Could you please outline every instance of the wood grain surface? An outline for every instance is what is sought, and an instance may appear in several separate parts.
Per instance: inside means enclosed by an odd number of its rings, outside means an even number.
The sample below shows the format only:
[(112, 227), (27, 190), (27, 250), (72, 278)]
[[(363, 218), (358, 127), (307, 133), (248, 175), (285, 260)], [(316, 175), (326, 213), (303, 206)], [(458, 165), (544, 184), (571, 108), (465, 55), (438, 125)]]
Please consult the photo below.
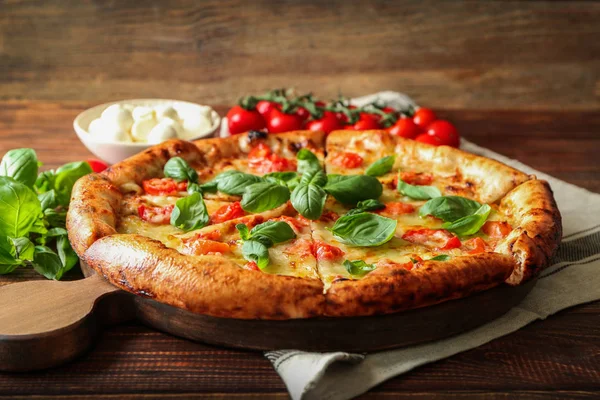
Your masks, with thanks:
[(350, 97), (385, 90), (400, 90), (411, 94), (417, 102), (437, 108), (470, 109), (509, 108), (544, 109), (599, 109), (600, 100), (600, 3), (589, 1), (524, 1), (520, 2), (347, 0), (258, 1), (180, 1), (94, 1), (90, 0), (34, 1), (5, 0), (0, 3), (0, 99), (85, 100), (100, 102), (125, 98), (164, 97), (166, 93), (175, 93), (177, 98), (214, 104), (231, 104), (240, 96), (282, 86), (293, 85), (303, 91), (317, 90), (325, 98), (337, 97), (339, 90)]
[[(286, 389), (268, 361), (259, 353), (227, 350), (183, 340), (131, 323), (106, 329), (94, 348), (85, 356), (65, 366), (46, 371), (24, 374), (0, 374), (0, 394), (15, 398), (68, 398), (115, 399), (226, 398), (251, 399), (287, 398)], [(600, 389), (600, 303), (596, 302), (561, 312), (544, 321), (536, 322), (512, 334), (475, 349), (423, 367), (376, 387), (362, 398), (451, 399), (502, 399), (531, 398), (535, 399), (598, 398)], [(463, 109), (459, 110), (439, 110), (439, 114), (455, 122), (465, 138), (522, 161), (535, 168), (600, 193), (600, 112), (560, 111), (508, 111)], [(0, 101), (0, 154), (13, 147), (35, 147), (46, 168), (52, 168), (64, 162), (90, 157), (73, 132), (71, 124), (77, 113), (96, 102)], [(40, 278), (32, 270), (17, 270), (16, 274), (0, 277), (0, 285)], [(216, 107), (222, 115), (227, 107)], [(67, 277), (77, 279), (77, 271)]]

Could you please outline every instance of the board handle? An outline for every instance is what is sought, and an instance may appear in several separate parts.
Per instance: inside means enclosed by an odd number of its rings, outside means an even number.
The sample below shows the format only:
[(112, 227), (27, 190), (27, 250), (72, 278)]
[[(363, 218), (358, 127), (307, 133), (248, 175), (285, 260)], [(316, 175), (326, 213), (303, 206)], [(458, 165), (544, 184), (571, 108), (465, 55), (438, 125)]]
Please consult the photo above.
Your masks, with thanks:
[(58, 365), (74, 358), (90, 347), (94, 340), (100, 325), (116, 323), (132, 318), (133, 314), (129, 296), (104, 280), (97, 274), (81, 280), (62, 282), (46, 280), (23, 282), (0, 287), (0, 371), (28, 371), (42, 369)]

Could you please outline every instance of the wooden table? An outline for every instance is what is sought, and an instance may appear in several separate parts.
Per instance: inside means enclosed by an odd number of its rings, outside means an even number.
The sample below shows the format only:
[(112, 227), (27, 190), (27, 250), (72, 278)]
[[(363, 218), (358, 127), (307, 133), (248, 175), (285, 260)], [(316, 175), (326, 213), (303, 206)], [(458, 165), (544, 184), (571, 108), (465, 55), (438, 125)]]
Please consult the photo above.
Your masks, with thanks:
[[(283, 383), (265, 358), (259, 353), (227, 350), (190, 342), (163, 334), (134, 323), (107, 328), (100, 336), (96, 346), (85, 356), (67, 365), (46, 371), (24, 374), (0, 374), (0, 394), (15, 398), (82, 398), (101, 399), (204, 398), (287, 398), (287, 393)], [(423, 367), (387, 382), (367, 393), (363, 398), (449, 399), (567, 398), (599, 398), (600, 391), (600, 301), (561, 312), (545, 321), (536, 322), (515, 333), (480, 347)], [(439, 114), (455, 122), (464, 137), (572, 183), (600, 193), (600, 112), (558, 111), (509, 111), (461, 109), (457, 110), (440, 110)], [(0, 101), (0, 155), (14, 147), (34, 147), (45, 168), (53, 168), (68, 161), (89, 158), (89, 154), (73, 133), (71, 123), (76, 114), (93, 103), (73, 102)], [(0, 285), (40, 278), (30, 270), (23, 270), (0, 279)], [(221, 115), (227, 109), (218, 106)]]

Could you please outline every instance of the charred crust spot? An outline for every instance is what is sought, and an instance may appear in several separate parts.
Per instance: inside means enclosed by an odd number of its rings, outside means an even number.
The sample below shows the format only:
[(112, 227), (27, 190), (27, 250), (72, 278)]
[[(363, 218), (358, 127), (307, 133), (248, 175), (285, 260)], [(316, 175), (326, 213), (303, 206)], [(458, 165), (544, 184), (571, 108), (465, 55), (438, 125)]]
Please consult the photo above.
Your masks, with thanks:
[(474, 187), (474, 183), (471, 183), (473, 182), (467, 180), (467, 181), (464, 182), (466, 187), (469, 188), (470, 188)]
[(351, 279), (343, 277), (337, 277), (331, 282), (334, 283), (346, 281), (352, 280)]
[(266, 139), (268, 135), (267, 134), (266, 132), (254, 130), (250, 130), (248, 133), (248, 140), (252, 143), (259, 140)]

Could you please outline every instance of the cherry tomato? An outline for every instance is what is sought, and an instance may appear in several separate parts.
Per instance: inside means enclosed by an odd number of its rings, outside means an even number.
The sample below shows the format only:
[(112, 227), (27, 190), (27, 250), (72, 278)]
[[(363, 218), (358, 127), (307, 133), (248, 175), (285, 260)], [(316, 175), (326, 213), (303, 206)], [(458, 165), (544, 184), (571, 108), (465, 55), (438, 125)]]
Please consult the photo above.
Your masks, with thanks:
[(287, 216), (281, 216), (281, 217), (270, 219), (273, 221), (280, 221), (288, 223), (293, 230), (297, 233), (298, 233), (305, 227), (310, 225), (310, 221), (304, 218), (302, 220), (295, 218)]
[(293, 131), (302, 129), (304, 120), (299, 116), (295, 114), (287, 114), (277, 109), (271, 111), (267, 120), (267, 128), (270, 133), (279, 133)]
[(234, 135), (253, 130), (260, 130), (265, 128), (265, 121), (260, 113), (255, 110), (247, 110), (238, 105), (230, 109), (227, 114), (229, 132)]
[(235, 203), (228, 204), (221, 207), (217, 210), (210, 216), (210, 220), (212, 224), (220, 223), (234, 219), (239, 218), (245, 215), (245, 212), (242, 208), (240, 202), (233, 202)]
[(171, 178), (154, 178), (141, 182), (145, 192), (151, 195), (172, 195), (178, 192), (187, 190), (187, 181), (181, 182), (177, 182)]
[(347, 168), (357, 168), (361, 166), (363, 162), (363, 158), (359, 155), (355, 153), (349, 152), (345, 152), (339, 154), (331, 159), (332, 164)]
[(318, 240), (313, 243), (312, 247), (313, 253), (316, 259), (320, 261), (323, 260), (327, 260), (332, 261), (343, 256), (344, 252), (339, 248)]
[(174, 208), (174, 205), (170, 205), (163, 207), (159, 207), (147, 206), (143, 204), (138, 207), (138, 216), (143, 220), (155, 224), (169, 224), (170, 222), (171, 214)]
[(436, 120), (429, 125), (427, 129), (427, 134), (436, 138), (437, 138), (442, 145), (446, 145), (454, 147), (459, 147), (460, 141), (458, 133), (455, 127), (449, 122), (445, 120)]
[[(348, 117), (342, 112), (338, 112), (337, 111), (336, 116), (340, 122), (344, 125), (346, 125), (348, 122)], [(356, 109), (357, 107), (353, 105), (350, 105), (346, 107), (351, 110)], [(346, 128), (344, 129), (348, 129), (350, 128)]]
[(422, 129), (427, 129), (428, 125), (437, 119), (436, 115), (431, 109), (425, 108), (421, 108), (416, 111), (412, 118), (413, 118), (414, 123)]
[(90, 166), (93, 171), (94, 172), (98, 173), (103, 171), (108, 168), (108, 164), (100, 160), (96, 159), (89, 159), (85, 161), (90, 165)]
[(384, 107), (382, 110), (383, 112), (388, 113), (392, 113), (396, 111), (394, 108), (390, 107)]
[(319, 218), (319, 221), (328, 222), (334, 222), (338, 220), (340, 216), (335, 212), (327, 210), (324, 210)]
[(252, 161), (252, 160), (256, 160), (263, 159), (270, 155), (272, 152), (270, 148), (264, 143), (261, 142), (252, 148), (248, 155), (248, 159)]
[(376, 211), (377, 213), (384, 214), (390, 216), (396, 216), (413, 213), (415, 211), (415, 207), (413, 205), (401, 202), (388, 202), (383, 209)]
[(265, 100), (261, 100), (257, 103), (256, 108), (256, 110), (260, 113), (265, 120), (267, 119), (269, 115), (272, 110), (279, 107), (279, 104), (275, 102)]
[(487, 246), (485, 242), (480, 237), (476, 237), (466, 241), (464, 244), (467, 249), (469, 249), (468, 254), (477, 254), (485, 252), (487, 250)]
[(409, 139), (414, 139), (421, 131), (419, 127), (414, 123), (412, 119), (408, 118), (402, 118), (397, 120), (395, 124), (386, 130), (390, 133), (390, 134)]
[(346, 129), (359, 130), (364, 130), (381, 129), (381, 125), (379, 124), (377, 116), (370, 114), (365, 113), (361, 113), (358, 121), (350, 128), (346, 126)]
[[(411, 171), (404, 171), (400, 173), (400, 179), (406, 183), (413, 185), (426, 185), (424, 186), (430, 185), (433, 181), (433, 175), (429, 173), (419, 173)], [(396, 184), (397, 187), (397, 181)]]
[(411, 261), (404, 263), (400, 263), (393, 261), (389, 259), (381, 259), (381, 260), (376, 263), (378, 264), (376, 264), (378, 268), (401, 268), (411, 271), (414, 267), (414, 263)]
[(421, 229), (415, 229), (407, 231), (401, 238), (412, 243), (423, 245), (441, 250), (448, 250), (460, 247), (461, 243), (458, 237), (455, 236), (448, 231), (443, 229), (428, 229), (425, 228)]
[(309, 119), (311, 115), (309, 111), (306, 108), (302, 107), (297, 107), (296, 112), (295, 110), (295, 115), (299, 116), (303, 121), (305, 121)]
[(503, 238), (507, 236), (512, 231), (512, 227), (507, 222), (497, 221), (488, 221), (482, 226), (481, 231), (487, 235), (493, 238)]
[(313, 251), (313, 242), (306, 239), (295, 239), (291, 244), (291, 245), (285, 252), (289, 254), (293, 254), (299, 256), (300, 258), (304, 258), (313, 256), (314, 258)]
[(414, 139), (414, 140), (431, 145), (437, 146), (441, 145), (441, 143), (437, 137), (429, 135), (430, 134), (424, 133), (419, 135)]
[(306, 129), (314, 131), (322, 131), (328, 134), (329, 133), (335, 130), (343, 129), (343, 125), (337, 118), (335, 113), (330, 111), (325, 111), (322, 118), (308, 122)]
[(230, 251), (229, 245), (225, 243), (211, 240), (195, 238), (196, 239), (186, 242), (185, 246), (186, 254), (200, 255), (215, 254), (219, 255)]
[(260, 271), (260, 269), (255, 261), (250, 261), (244, 265), (243, 268), (249, 270), (256, 271)]

